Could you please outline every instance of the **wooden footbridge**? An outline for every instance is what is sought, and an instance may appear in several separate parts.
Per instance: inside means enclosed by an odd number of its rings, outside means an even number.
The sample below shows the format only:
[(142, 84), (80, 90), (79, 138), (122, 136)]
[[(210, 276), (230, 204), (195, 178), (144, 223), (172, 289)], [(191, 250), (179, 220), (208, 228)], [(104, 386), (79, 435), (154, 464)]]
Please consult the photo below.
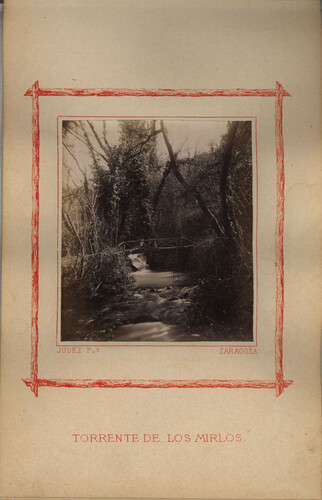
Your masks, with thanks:
[(121, 242), (118, 246), (118, 248), (123, 248), (124, 252), (127, 254), (140, 252), (144, 252), (144, 250), (176, 250), (184, 248), (189, 248), (193, 247), (197, 243), (193, 241), (184, 237), (179, 237), (177, 238), (157, 238), (125, 241)]

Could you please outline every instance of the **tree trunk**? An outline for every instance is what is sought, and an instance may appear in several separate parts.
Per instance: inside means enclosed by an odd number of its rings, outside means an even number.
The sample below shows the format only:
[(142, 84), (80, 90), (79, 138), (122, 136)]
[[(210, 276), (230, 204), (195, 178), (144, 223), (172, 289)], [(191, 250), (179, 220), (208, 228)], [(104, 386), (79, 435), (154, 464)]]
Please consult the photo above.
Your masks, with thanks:
[(163, 173), (162, 178), (159, 185), (154, 197), (153, 205), (154, 211), (156, 210), (160, 197), (162, 193), (163, 188), (165, 184), (165, 182), (172, 169), (170, 162), (166, 167)]
[(229, 219), (228, 215), (227, 196), (227, 178), (232, 156), (232, 152), (238, 128), (238, 122), (234, 121), (232, 124), (227, 136), (227, 140), (224, 151), (223, 158), (223, 162), (220, 179), (220, 194), (222, 209), (222, 217), (225, 235), (230, 239), (231, 233), (231, 228)]
[(161, 129), (164, 140), (169, 153), (170, 161), (170, 165), (177, 179), (185, 189), (188, 192), (190, 192), (197, 202), (199, 206), (203, 212), (207, 220), (211, 225), (215, 231), (217, 235), (221, 237), (223, 234), (221, 229), (214, 215), (210, 211), (201, 195), (195, 187), (191, 188), (182, 175), (179, 170), (173, 150), (166, 133), (163, 121), (161, 121)]

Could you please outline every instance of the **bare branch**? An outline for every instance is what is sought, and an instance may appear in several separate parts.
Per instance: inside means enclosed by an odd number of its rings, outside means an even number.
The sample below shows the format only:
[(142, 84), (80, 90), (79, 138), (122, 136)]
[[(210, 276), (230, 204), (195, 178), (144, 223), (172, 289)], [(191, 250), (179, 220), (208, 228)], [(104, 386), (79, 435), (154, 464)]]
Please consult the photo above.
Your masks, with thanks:
[(162, 191), (165, 184), (165, 182), (172, 169), (170, 162), (169, 162), (164, 171), (159, 185), (157, 190), (155, 194), (153, 204), (154, 210), (156, 210)]
[(170, 164), (175, 175), (177, 179), (188, 192), (190, 191), (192, 195), (196, 200), (207, 219), (215, 231), (219, 236), (224, 236), (215, 216), (211, 212), (205, 203), (201, 195), (194, 186), (191, 188), (182, 175), (179, 170), (174, 152), (167, 136), (163, 121), (161, 119), (161, 129), (164, 140), (169, 154), (170, 160)]
[[(106, 152), (104, 146), (95, 129), (92, 123), (88, 120), (87, 121), (87, 122), (91, 129), (100, 147), (101, 147), (105, 154), (106, 154)], [(109, 150), (109, 152), (111, 152), (111, 148), (106, 139), (105, 138), (105, 142)], [(105, 122), (104, 123), (105, 125)]]
[(82, 138), (78, 133), (77, 135), (79, 140), (88, 147), (91, 153), (92, 157), (96, 164), (96, 162), (95, 153), (103, 158), (105, 162), (109, 163), (109, 159), (95, 148), (94, 147), (84, 126), (81, 120), (78, 125), (81, 128), (85, 138), (86, 139)]
[(86, 174), (84, 170), (81, 167), (76, 157), (72, 151), (71, 150), (69, 146), (64, 142), (63, 141), (63, 145), (72, 157), (76, 163), (79, 169), (83, 175), (86, 181)]
[(228, 172), (231, 160), (232, 152), (238, 127), (239, 122), (234, 121), (231, 126), (230, 130), (229, 130), (223, 156), (223, 162), (220, 179), (220, 193), (222, 208), (223, 223), (226, 235), (229, 236), (231, 232), (230, 221), (229, 222), (228, 211), (226, 190), (227, 178)]
[(84, 246), (80, 238), (79, 234), (76, 229), (68, 213), (64, 211), (62, 211), (62, 214), (65, 221), (66, 225), (71, 232), (72, 229), (72, 231), (76, 237), (79, 244), (83, 251), (84, 253)]
[(128, 160), (129, 160), (136, 156), (136, 155), (141, 153), (142, 151), (143, 146), (148, 143), (151, 139), (160, 133), (161, 133), (161, 129), (154, 131), (143, 141), (135, 145), (129, 149), (126, 153), (126, 154), (127, 155), (137, 148), (140, 147), (140, 151), (134, 155), (132, 155), (129, 159), (126, 155), (127, 161)]
[(108, 144), (107, 135), (106, 122), (104, 119), (103, 124), (103, 138), (105, 143), (107, 147), (110, 151), (110, 153), (112, 149), (109, 143)]

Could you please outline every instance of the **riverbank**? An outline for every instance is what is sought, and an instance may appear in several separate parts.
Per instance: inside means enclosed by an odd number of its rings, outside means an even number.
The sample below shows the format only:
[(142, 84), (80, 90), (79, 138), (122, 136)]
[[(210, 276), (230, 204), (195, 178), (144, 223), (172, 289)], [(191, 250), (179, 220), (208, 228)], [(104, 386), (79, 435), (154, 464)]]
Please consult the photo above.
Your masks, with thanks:
[(81, 296), (81, 290), (74, 288), (74, 291), (65, 289), (63, 295), (65, 303), (69, 307), (64, 307), (62, 313), (62, 330), (64, 334), (63, 341), (119, 341), (152, 342), (156, 340), (173, 342), (180, 341), (206, 340), (200, 335), (192, 332), (188, 325), (188, 312), (191, 305), (193, 291), (190, 276), (186, 273), (167, 270), (157, 271), (151, 271), (145, 255), (141, 253), (128, 255), (132, 270), (134, 285), (120, 296), (116, 295), (105, 299), (101, 296), (99, 299), (90, 301)]
[(121, 295), (117, 295), (107, 298), (101, 297), (89, 301), (78, 287), (71, 288), (67, 287), (63, 288), (62, 329), (62, 341), (101, 342), (174, 342), (217, 341), (249, 340), (240, 324), (221, 324), (214, 322), (208, 326), (196, 327), (191, 327), (191, 310), (192, 302), (195, 298), (196, 286), (188, 273), (173, 271), (151, 271), (144, 254), (129, 254), (129, 259), (132, 269), (133, 286)]
[(183, 341), (205, 340), (203, 337), (189, 330), (188, 323), (188, 310), (191, 304), (192, 286), (174, 286), (159, 287), (136, 287), (128, 291), (120, 298), (115, 297), (105, 303), (95, 304), (91, 309), (78, 307), (77, 318), (73, 313), (73, 309), (67, 309), (64, 313), (65, 326), (64, 331), (69, 333), (68, 337), (63, 340), (82, 341), (151, 341), (164, 339), (164, 341)]

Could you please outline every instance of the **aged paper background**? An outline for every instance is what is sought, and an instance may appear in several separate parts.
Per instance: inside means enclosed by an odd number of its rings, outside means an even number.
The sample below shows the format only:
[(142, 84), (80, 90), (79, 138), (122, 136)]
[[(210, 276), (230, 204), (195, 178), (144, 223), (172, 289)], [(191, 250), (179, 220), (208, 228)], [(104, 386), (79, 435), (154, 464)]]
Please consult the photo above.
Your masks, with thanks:
[[(320, 276), (320, 177), (318, 171), (320, 155), (320, 22), (318, 1), (163, 1), (7, 0), (4, 17), (4, 184), (1, 394), (1, 497), (147, 497), (308, 499), (320, 497), (320, 428), (319, 345), (320, 315), (318, 303)], [(110, 88), (274, 88), (278, 80), (292, 96), (284, 99), (283, 123), (285, 147), (285, 290), (284, 365), (285, 379), (295, 381), (278, 399), (274, 390), (236, 389), (90, 389), (40, 388), (38, 399), (22, 381), (30, 375), (31, 273), (31, 99), (23, 95), (37, 79), (41, 87)], [(238, 379), (274, 379), (276, 166), (275, 161), (274, 98), (92, 98), (40, 98), (40, 253), (39, 376), (47, 378)], [(56, 193), (57, 179), (56, 116), (139, 115), (258, 116), (259, 212), (258, 355), (220, 355), (219, 348), (104, 347), (96, 354), (57, 354), (55, 342), (56, 292)], [(74, 443), (72, 434), (117, 433), (160, 434), (160, 443)], [(242, 434), (241, 443), (167, 442), (167, 434), (204, 434)]]

